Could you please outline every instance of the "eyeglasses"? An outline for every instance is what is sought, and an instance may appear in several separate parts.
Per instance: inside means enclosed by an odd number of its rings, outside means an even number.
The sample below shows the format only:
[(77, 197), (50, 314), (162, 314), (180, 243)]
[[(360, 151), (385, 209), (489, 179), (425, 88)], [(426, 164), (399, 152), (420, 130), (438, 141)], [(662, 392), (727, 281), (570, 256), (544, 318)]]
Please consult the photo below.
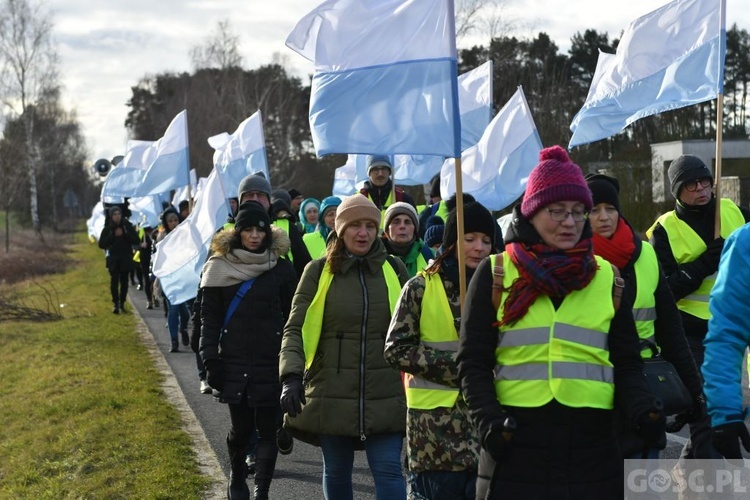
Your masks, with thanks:
[(683, 185), (688, 192), (693, 192), (700, 188), (704, 188), (709, 187), (712, 183), (712, 178), (703, 178), (695, 181), (686, 182)]
[(575, 222), (581, 222), (585, 220), (588, 216), (588, 212), (581, 210), (568, 211), (563, 209), (555, 209), (545, 208), (552, 220), (558, 222), (562, 222), (566, 220), (571, 215)]

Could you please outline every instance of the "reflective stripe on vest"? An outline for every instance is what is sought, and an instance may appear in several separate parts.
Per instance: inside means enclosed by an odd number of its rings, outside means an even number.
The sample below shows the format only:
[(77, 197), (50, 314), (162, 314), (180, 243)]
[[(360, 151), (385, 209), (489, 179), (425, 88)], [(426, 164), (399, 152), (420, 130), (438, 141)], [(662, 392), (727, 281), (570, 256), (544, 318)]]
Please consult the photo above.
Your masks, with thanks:
[[(286, 219), (277, 219), (273, 221), (273, 225), (285, 231), (285, 232), (289, 237), (290, 231), (289, 221)], [(292, 252), (291, 251), (291, 245), (290, 249), (285, 256), (290, 262), (294, 261)]]
[[(654, 342), (654, 323), (657, 318), (655, 294), (659, 279), (659, 266), (655, 251), (650, 244), (642, 242), (640, 255), (634, 265), (636, 288), (636, 295), (633, 306), (633, 314), (639, 338)], [(650, 358), (653, 354), (651, 349), (645, 349), (641, 351), (642, 358)]]
[[(329, 263), (326, 261), (320, 276), (317, 291), (306, 312), (304, 322), (301, 329), (305, 359), (305, 368), (309, 369), (311, 365), (319, 343), (325, 309), (325, 300), (334, 276), (331, 272)], [(387, 287), (390, 311), (392, 315), (401, 291), (401, 285), (396, 272), (387, 259), (383, 263), (382, 270)]]
[(316, 230), (315, 232), (309, 233), (303, 235), (303, 240), (312, 259), (315, 260), (324, 256), (326, 249), (326, 242), (321, 233)]
[[(567, 406), (612, 409), (614, 401), (613, 367), (609, 359), (608, 333), (615, 310), (611, 299), (614, 274), (610, 265), (603, 259), (596, 257), (599, 268), (591, 282), (582, 290), (574, 291), (566, 295), (557, 311), (548, 296), (539, 296), (523, 317), (514, 325), (501, 327), (496, 350), (495, 385), (496, 395), (501, 404), (522, 407), (540, 407), (554, 399)], [(506, 252), (503, 256), (504, 277), (503, 286), (508, 288), (520, 274)], [(506, 291), (502, 296), (496, 317), (501, 320), (504, 303), (508, 296)], [(495, 265), (496, 255), (491, 257), (491, 270)]]
[[(647, 235), (651, 234), (657, 223), (663, 226), (667, 234), (673, 255), (678, 265), (694, 261), (706, 251), (707, 247), (705, 243), (689, 225), (676, 216), (675, 211), (670, 211), (659, 217), (654, 225), (647, 231)], [(708, 303), (711, 290), (715, 281), (716, 273), (705, 278), (697, 290), (677, 301), (678, 309), (686, 313), (705, 320), (710, 318)], [(721, 199), (721, 236), (725, 239), (736, 229), (745, 224), (744, 217), (735, 203), (728, 199)]]
[[(419, 328), (421, 345), (443, 351), (458, 352), (458, 333), (455, 328), (454, 317), (440, 276), (421, 273), (426, 283), (421, 307)], [(407, 408), (429, 410), (440, 407), (450, 408), (454, 406), (459, 394), (459, 389), (429, 381), (409, 373), (404, 373), (404, 384), (407, 404)]]

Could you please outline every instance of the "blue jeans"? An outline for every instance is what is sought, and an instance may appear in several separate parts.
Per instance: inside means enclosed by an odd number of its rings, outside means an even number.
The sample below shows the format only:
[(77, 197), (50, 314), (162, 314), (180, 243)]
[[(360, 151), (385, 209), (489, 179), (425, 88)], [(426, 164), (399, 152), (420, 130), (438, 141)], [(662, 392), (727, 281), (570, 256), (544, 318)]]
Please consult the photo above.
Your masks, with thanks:
[[(364, 443), (368, 463), (374, 479), (376, 500), (402, 500), (406, 498), (406, 488), (401, 465), (402, 435), (397, 433), (368, 436)], [(355, 445), (358, 437), (323, 435), (319, 435), (323, 457), (323, 489), (326, 500), (353, 500), (352, 476)]]
[(178, 336), (179, 330), (183, 330), (187, 331), (189, 318), (189, 312), (187, 303), (177, 304), (173, 304), (167, 300), (168, 307), (167, 310), (167, 322), (170, 336), (172, 341), (178, 341)]

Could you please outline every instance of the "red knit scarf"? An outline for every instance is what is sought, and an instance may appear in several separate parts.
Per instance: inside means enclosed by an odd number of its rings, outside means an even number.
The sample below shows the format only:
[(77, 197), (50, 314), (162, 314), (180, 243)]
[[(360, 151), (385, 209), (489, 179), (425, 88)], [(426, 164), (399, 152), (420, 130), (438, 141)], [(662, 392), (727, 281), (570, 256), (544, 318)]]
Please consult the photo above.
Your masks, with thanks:
[(623, 269), (629, 262), (635, 250), (635, 245), (633, 232), (629, 225), (620, 219), (617, 227), (611, 238), (607, 238), (595, 233), (593, 239), (594, 252), (614, 265), (619, 269)]
[(587, 238), (580, 241), (575, 247), (569, 250), (562, 250), (543, 244), (528, 245), (521, 243), (508, 243), (505, 248), (520, 274), (507, 291), (509, 295), (504, 304), (502, 320), (500, 326), (513, 324), (523, 317), (539, 296), (562, 297), (575, 290), (581, 290), (591, 282), (598, 267), (594, 255), (591, 239)]

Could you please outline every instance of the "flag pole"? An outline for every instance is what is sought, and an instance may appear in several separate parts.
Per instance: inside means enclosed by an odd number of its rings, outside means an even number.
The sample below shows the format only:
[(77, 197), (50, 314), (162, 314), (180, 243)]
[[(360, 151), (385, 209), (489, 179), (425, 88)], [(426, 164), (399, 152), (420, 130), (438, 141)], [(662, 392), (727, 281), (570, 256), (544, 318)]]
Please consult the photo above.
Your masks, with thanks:
[(715, 170), (714, 180), (715, 192), (715, 225), (714, 238), (719, 238), (721, 234), (721, 191), (722, 159), (723, 115), (723, 93), (717, 94), (717, 112), (716, 135)]
[(457, 239), (456, 256), (458, 261), (459, 277), (460, 307), (463, 312), (463, 309), (467, 286), (466, 279), (465, 261), (464, 222), (464, 208), (462, 186), (462, 179), (461, 158), (460, 156), (455, 159), (456, 198), (457, 234)]

